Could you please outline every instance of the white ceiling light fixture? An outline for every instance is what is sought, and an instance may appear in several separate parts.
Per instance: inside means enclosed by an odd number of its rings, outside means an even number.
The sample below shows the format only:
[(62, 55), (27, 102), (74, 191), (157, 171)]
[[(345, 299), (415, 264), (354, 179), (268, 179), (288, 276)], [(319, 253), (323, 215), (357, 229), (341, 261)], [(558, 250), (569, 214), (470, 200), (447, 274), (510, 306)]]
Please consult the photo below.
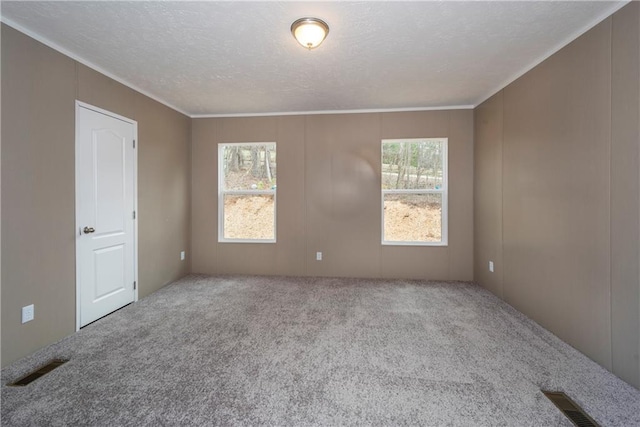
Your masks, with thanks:
[(307, 17), (296, 20), (292, 25), (291, 31), (296, 40), (304, 47), (310, 50), (318, 47), (326, 37), (329, 31), (327, 23), (320, 19), (311, 17)]

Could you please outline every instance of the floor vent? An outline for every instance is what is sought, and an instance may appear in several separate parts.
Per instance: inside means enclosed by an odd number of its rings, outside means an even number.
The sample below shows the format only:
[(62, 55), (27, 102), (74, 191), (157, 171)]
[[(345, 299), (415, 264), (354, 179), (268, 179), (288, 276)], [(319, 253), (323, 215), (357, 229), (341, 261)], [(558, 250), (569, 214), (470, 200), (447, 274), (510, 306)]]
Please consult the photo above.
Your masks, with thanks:
[(563, 392), (555, 392), (543, 391), (544, 395), (552, 402), (578, 427), (598, 427), (600, 426)]
[(9, 386), (25, 386), (55, 369), (68, 361), (63, 359), (56, 359), (43, 366), (23, 377), (13, 383), (9, 384)]

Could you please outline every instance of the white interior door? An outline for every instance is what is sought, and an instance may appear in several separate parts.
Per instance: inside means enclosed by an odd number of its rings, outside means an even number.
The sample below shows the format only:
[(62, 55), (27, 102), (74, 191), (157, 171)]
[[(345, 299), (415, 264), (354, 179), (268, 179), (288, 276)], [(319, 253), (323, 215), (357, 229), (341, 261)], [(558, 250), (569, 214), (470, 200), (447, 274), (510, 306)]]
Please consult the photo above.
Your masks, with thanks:
[(79, 328), (134, 301), (136, 297), (136, 222), (135, 218), (136, 198), (136, 168), (135, 143), (137, 128), (136, 122), (81, 103), (77, 101), (76, 112), (76, 253), (77, 301), (78, 307), (77, 324)]

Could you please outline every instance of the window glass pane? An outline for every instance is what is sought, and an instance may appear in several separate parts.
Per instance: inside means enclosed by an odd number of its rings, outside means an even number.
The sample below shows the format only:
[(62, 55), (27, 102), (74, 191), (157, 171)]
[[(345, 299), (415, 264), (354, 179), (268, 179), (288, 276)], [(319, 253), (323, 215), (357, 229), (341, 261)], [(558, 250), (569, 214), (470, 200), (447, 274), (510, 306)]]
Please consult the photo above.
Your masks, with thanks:
[(260, 239), (271, 240), (275, 239), (274, 220), (274, 211), (275, 201), (273, 195), (224, 195), (224, 239)]
[(257, 144), (247, 145), (229, 144), (224, 146), (222, 151), (224, 176), (223, 189), (228, 190), (264, 190), (275, 189), (276, 185), (276, 173), (277, 169), (276, 160), (276, 149), (275, 144)]
[(382, 142), (382, 189), (441, 189), (443, 184), (443, 155), (444, 145), (442, 140), (437, 139), (428, 140), (398, 141)]
[(417, 242), (439, 242), (443, 239), (441, 235), (442, 225), (442, 194), (384, 194), (384, 241)]

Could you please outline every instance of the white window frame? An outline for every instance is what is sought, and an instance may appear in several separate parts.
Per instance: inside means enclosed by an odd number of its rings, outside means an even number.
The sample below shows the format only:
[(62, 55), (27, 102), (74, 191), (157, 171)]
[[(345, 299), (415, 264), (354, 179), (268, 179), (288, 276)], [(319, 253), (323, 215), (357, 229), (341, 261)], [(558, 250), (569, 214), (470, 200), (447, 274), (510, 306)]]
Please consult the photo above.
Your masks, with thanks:
[[(428, 141), (439, 141), (443, 143), (442, 159), (443, 163), (442, 169), (443, 177), (441, 189), (381, 189), (381, 241), (382, 245), (402, 246), (448, 246), (448, 137), (432, 137), (430, 138), (385, 139), (381, 140), (381, 168), (380, 172), (382, 175), (382, 159), (383, 147), (385, 143), (398, 143)], [(384, 202), (386, 194), (441, 194), (442, 201), (441, 236), (441, 241), (437, 242), (413, 241), (389, 241), (385, 240), (384, 230)]]
[[(219, 143), (218, 146), (218, 243), (276, 243), (277, 237), (277, 189), (259, 190), (228, 190), (224, 188), (225, 181), (224, 170), (224, 151), (225, 147), (234, 146), (253, 146), (272, 145), (276, 146), (276, 160), (277, 158), (277, 146), (276, 142), (244, 142), (240, 143)], [(261, 195), (272, 195), (274, 203), (274, 217), (273, 219), (274, 239), (232, 239), (224, 237), (224, 200), (225, 196), (232, 196), (234, 195), (246, 195), (250, 196)]]

